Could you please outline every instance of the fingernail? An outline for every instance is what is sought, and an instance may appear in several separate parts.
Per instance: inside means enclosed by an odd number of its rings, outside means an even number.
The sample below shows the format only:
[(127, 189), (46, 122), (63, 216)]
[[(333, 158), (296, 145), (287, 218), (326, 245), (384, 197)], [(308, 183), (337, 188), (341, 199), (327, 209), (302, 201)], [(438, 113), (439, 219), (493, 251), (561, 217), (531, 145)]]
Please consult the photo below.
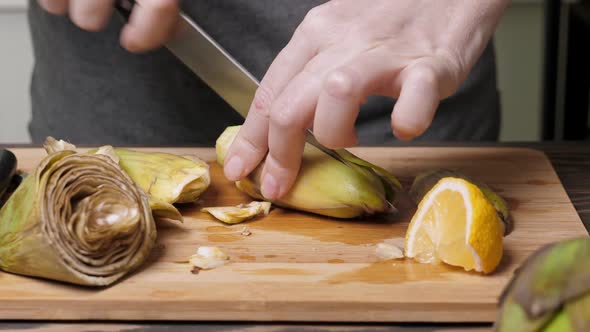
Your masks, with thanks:
[(269, 173), (267, 173), (264, 177), (263, 179), (261, 191), (263, 196), (267, 199), (272, 200), (277, 198), (279, 194), (280, 189), (278, 184), (274, 176)]
[(393, 132), (394, 136), (395, 136), (400, 140), (404, 141), (408, 141), (412, 139), (413, 137), (410, 135), (406, 134), (394, 129)]
[(225, 174), (228, 179), (232, 181), (235, 181), (240, 180), (244, 171), (244, 163), (242, 159), (238, 156), (232, 156), (228, 161), (224, 168), (225, 168)]

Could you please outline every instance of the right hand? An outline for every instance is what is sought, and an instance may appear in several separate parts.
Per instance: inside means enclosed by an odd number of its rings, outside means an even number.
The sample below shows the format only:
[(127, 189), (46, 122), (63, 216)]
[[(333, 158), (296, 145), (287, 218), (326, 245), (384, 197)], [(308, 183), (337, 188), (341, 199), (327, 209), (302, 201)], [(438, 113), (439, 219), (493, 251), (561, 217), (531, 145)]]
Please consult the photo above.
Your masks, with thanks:
[(275, 200), (282, 198), (289, 192), (297, 177), (305, 144), (306, 129), (311, 129), (319, 142), (332, 149), (351, 147), (357, 144), (355, 124), (361, 105), (370, 96), (385, 96), (398, 99), (391, 114), (392, 133), (400, 139), (409, 140), (421, 135), (429, 128), (441, 101), (455, 93), (467, 77), (490, 40), (503, 12), (509, 4), (510, 0), (375, 0), (370, 1), (348, 0), (331, 0), (309, 12), (288, 43), (276, 57), (261, 82), (247, 117), (225, 158), (224, 172), (230, 181), (240, 181), (264, 161), (261, 193), (266, 199)]
[[(131, 52), (145, 52), (159, 47), (165, 43), (171, 35), (179, 19), (179, 5), (178, 0), (137, 0), (137, 4), (134, 9), (128, 22), (123, 29), (120, 36), (120, 45)], [(105, 27), (114, 8), (114, 0), (37, 0), (40, 6), (50, 13), (58, 15), (68, 15), (73, 23), (82, 29), (90, 31), (98, 31)]]

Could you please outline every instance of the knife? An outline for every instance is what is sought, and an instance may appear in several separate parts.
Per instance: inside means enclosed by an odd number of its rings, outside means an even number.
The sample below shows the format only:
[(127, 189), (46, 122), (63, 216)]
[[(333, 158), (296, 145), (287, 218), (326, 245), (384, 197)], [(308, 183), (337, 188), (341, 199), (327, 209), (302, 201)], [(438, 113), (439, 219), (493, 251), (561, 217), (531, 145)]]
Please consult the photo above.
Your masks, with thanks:
[[(164, 46), (170, 51), (245, 119), (259, 84), (258, 80), (220, 45), (186, 14), (182, 12), (178, 29), (173, 36)], [(124, 19), (128, 20), (134, 7), (140, 5), (132, 0), (117, 0), (114, 6)], [(339, 160), (345, 161), (337, 152), (322, 145), (313, 135), (311, 130), (307, 129), (306, 136), (306, 141), (317, 148)]]

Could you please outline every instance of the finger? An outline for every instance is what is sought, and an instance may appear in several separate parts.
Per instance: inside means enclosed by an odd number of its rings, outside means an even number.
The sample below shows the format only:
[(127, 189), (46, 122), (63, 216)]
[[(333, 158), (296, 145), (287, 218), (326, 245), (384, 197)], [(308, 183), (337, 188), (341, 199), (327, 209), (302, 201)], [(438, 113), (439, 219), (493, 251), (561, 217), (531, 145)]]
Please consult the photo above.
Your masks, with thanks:
[(407, 69), (407, 74), (404, 74), (401, 80), (401, 92), (393, 111), (391, 121), (391, 126), (394, 133), (400, 140), (409, 140), (414, 138), (423, 134), (430, 125), (440, 101), (439, 84), (436, 72), (433, 68), (427, 65), (418, 65)]
[(121, 36), (121, 43), (123, 47), (132, 52), (140, 52), (152, 50), (162, 45), (172, 34), (179, 20), (179, 6), (177, 0), (143, 0), (137, 2), (129, 19), (129, 23), (124, 27)]
[(45, 10), (50, 13), (57, 15), (64, 15), (67, 13), (68, 7), (68, 0), (38, 0), (38, 4)]
[(392, 82), (394, 76), (398, 74), (399, 68), (392, 59), (381, 51), (372, 51), (360, 55), (326, 75), (318, 101), (314, 119), (314, 133), (319, 142), (330, 148), (336, 149), (355, 145), (357, 141), (355, 123), (360, 109), (360, 105), (365, 101), (367, 96), (373, 93), (383, 93), (383, 86), (392, 86), (387, 82)]
[(262, 174), (262, 183), (261, 192), (266, 199), (274, 200), (284, 197), (291, 188), (297, 176), (300, 166), (305, 143), (306, 130), (311, 126), (320, 88), (320, 81), (310, 74), (301, 72), (285, 89), (273, 105), (270, 115), (270, 123), (268, 140), (269, 144), (269, 151)]
[(70, 19), (78, 26), (83, 29), (91, 31), (96, 31), (102, 29), (107, 23), (113, 8), (113, 0), (70, 0), (69, 11)]
[(317, 49), (312, 42), (297, 30), (286, 46), (277, 56), (272, 63), (260, 84), (249, 111), (247, 118), (227, 153), (227, 159), (224, 168), (225, 176), (230, 180), (234, 181), (239, 180), (251, 173), (264, 158), (268, 150), (269, 116), (271, 108), (277, 96), (281, 94), (287, 85), (305, 66), (316, 55)]

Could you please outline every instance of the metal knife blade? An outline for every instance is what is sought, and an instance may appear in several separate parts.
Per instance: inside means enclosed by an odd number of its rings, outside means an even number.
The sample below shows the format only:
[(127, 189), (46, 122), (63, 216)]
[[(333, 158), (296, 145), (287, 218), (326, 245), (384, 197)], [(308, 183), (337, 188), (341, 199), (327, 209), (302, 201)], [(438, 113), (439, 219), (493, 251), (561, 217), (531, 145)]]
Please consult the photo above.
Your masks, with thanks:
[(184, 14), (180, 14), (182, 18), (178, 32), (165, 46), (220, 96), (241, 115), (246, 118), (251, 104), (259, 84), (258, 80), (250, 73), (199, 26)]
[[(243, 117), (246, 118), (249, 108), (259, 84), (258, 80), (250, 73), (186, 14), (181, 13), (181, 19), (176, 33), (165, 45), (170, 51)], [(116, 1), (116, 8), (123, 17), (128, 19), (134, 6), (139, 6), (132, 0)]]
[[(177, 32), (165, 45), (169, 50), (245, 119), (260, 83), (257, 79), (235, 59), (202, 28), (189, 17), (181, 12), (181, 18)], [(306, 141), (317, 148), (339, 160), (343, 160), (338, 153), (322, 145), (316, 140), (309, 128), (306, 133)], [(121, 0), (116, 2), (116, 7), (120, 14), (127, 19), (136, 3), (132, 0)]]

